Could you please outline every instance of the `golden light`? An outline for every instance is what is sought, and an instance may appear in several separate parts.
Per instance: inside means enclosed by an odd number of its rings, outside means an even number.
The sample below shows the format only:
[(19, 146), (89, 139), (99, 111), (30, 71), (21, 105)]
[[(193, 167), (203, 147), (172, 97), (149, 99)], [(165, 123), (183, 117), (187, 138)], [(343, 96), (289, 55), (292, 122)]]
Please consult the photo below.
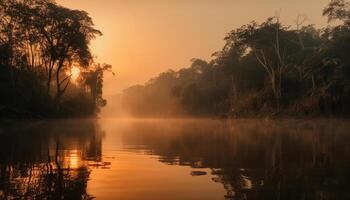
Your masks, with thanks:
[(81, 156), (81, 151), (77, 150), (68, 150), (65, 152), (64, 161), (64, 166), (69, 168), (72, 169), (76, 169), (80, 167), (81, 163), (82, 155)]
[(74, 66), (71, 68), (71, 77), (72, 81), (76, 81), (80, 74), (80, 69), (78, 67)]

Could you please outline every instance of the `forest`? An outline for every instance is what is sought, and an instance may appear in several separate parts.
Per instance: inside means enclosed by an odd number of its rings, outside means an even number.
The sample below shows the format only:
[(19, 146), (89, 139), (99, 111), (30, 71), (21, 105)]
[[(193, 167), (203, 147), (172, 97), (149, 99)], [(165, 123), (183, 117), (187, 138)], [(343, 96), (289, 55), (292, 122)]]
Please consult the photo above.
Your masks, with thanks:
[[(110, 65), (96, 63), (89, 47), (91, 40), (103, 34), (94, 28), (93, 21), (85, 11), (69, 9), (59, 5), (54, 0), (0, 0), (0, 7), (0, 117), (11, 118), (71, 117), (95, 116), (102, 106), (106, 105), (106, 100), (102, 98), (103, 78), (103, 72), (112, 70)], [(73, 74), (73, 69), (79, 74)]]
[(323, 15), (328, 19), (328, 26), (319, 29), (314, 25), (308, 24), (307, 15), (300, 15), (296, 17), (295, 24), (286, 25), (281, 22), (279, 13), (263, 22), (259, 23), (254, 21), (241, 27), (231, 31), (225, 36), (225, 44), (221, 51), (215, 52), (210, 61), (194, 58), (190, 66), (176, 71), (172, 70), (165, 71), (143, 85), (135, 85), (125, 90), (118, 97), (121, 103), (121, 107), (130, 115), (147, 117), (156, 116), (209, 116), (232, 117), (267, 116), (287, 115), (292, 116), (347, 116), (350, 112), (350, 15), (350, 3), (344, 0), (332, 0), (323, 11)]

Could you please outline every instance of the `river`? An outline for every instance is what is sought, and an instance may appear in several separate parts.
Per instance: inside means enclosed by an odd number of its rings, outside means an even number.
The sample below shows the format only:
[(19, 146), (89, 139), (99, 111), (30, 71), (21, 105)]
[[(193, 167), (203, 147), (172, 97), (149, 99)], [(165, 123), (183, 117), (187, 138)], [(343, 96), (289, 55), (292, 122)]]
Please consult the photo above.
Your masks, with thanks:
[(350, 124), (348, 120), (325, 119), (311, 120), (252, 120), (166, 119), (79, 119), (74, 120), (0, 122), (0, 199), (74, 199), (171, 200), (214, 200), (233, 199), (237, 200), (266, 199), (272, 200), (287, 199), (299, 200), (317, 199), (328, 200), (350, 199), (349, 181), (350, 177)]

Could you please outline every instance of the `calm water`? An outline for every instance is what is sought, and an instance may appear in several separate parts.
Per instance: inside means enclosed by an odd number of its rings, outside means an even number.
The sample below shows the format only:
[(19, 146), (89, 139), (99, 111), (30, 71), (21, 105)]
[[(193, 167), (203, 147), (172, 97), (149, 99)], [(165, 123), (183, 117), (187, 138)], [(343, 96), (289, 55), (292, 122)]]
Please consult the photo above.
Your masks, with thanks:
[(86, 199), (157, 200), (212, 200), (233, 199), (237, 200), (266, 199), (272, 200), (276, 199), (305, 200), (311, 199), (328, 200), (350, 199), (350, 123), (344, 120), (286, 121), (240, 120), (230, 121), (208, 120), (131, 120), (102, 119), (98, 120), (77, 120), (40, 122), (0, 123), (0, 199)]

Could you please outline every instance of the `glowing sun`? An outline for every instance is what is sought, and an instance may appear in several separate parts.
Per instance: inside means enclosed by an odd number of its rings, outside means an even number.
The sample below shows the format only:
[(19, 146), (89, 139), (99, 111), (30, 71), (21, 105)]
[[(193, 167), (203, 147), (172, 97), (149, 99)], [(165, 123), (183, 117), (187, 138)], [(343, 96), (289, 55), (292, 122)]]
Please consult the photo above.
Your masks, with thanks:
[(74, 81), (76, 81), (80, 74), (80, 69), (79, 68), (74, 66), (73, 68), (72, 66), (71, 73), (71, 79)]

